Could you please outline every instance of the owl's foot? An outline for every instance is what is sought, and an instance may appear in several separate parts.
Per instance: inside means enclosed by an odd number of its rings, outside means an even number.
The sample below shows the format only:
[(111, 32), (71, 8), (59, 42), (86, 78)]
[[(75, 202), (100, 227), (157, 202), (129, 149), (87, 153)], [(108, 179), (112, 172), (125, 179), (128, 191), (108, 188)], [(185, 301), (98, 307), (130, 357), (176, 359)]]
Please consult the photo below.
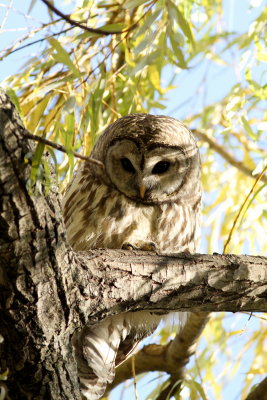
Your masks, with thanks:
[(125, 242), (124, 244), (123, 242), (122, 249), (125, 250), (137, 250), (139, 249), (135, 246), (127, 242)]
[(157, 252), (157, 247), (155, 243), (151, 241), (147, 242), (139, 241), (134, 244), (134, 245), (128, 242), (123, 243), (122, 248), (122, 249), (127, 250), (140, 250), (153, 252)]

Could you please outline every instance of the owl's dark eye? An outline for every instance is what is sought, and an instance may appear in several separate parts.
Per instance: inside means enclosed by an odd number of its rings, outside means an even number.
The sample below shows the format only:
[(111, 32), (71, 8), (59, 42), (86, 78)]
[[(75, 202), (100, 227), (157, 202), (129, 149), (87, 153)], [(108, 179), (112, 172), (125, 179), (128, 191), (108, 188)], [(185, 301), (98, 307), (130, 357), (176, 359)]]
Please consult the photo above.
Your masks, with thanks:
[(128, 158), (122, 158), (120, 161), (122, 166), (124, 170), (130, 173), (134, 173), (135, 171), (135, 169), (131, 162)]
[(164, 173), (168, 170), (170, 166), (170, 162), (166, 161), (161, 161), (157, 163), (156, 163), (153, 168), (152, 173), (153, 174), (157, 174), (159, 175)]

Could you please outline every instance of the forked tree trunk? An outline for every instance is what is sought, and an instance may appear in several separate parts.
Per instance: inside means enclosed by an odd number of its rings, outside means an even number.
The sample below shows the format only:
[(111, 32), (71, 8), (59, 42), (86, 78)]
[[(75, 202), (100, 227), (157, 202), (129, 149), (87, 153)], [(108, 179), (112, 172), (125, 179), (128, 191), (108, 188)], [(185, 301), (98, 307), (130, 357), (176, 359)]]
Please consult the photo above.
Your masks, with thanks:
[(76, 367), (71, 340), (73, 332), (88, 323), (95, 323), (109, 314), (130, 310), (151, 309), (210, 311), (267, 311), (267, 259), (263, 257), (224, 255), (186, 255), (158, 256), (150, 253), (102, 250), (74, 254), (67, 244), (60, 206), (60, 198), (56, 184), (51, 185), (48, 195), (37, 191), (30, 195), (27, 190), (31, 166), (26, 162), (32, 149), (23, 135), (25, 130), (13, 105), (4, 93), (0, 92), (0, 302), (0, 363), (1, 367), (0, 374), (7, 373), (7, 381), (0, 381), (2, 388), (6, 387), (8, 399), (69, 400), (80, 399)]

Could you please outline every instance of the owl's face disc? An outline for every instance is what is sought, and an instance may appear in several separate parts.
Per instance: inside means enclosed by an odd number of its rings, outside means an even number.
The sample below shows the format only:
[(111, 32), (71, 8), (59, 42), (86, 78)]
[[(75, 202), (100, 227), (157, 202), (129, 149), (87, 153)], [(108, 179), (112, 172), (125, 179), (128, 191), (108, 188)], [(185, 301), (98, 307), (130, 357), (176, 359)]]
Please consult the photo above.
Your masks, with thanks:
[(101, 159), (105, 166), (106, 181), (130, 199), (147, 204), (167, 202), (185, 198), (198, 189), (191, 183), (200, 177), (200, 165), (198, 149), (191, 133), (183, 124), (173, 118), (146, 114), (134, 114), (121, 118), (110, 125), (100, 138), (91, 156)]

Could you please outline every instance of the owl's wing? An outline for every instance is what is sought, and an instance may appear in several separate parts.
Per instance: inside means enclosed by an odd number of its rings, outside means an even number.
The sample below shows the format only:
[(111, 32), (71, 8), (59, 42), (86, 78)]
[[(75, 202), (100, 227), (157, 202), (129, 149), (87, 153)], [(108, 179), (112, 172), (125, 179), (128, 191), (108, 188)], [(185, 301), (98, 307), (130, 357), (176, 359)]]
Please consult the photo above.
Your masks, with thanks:
[[(82, 399), (92, 400), (96, 400), (101, 398), (105, 391), (107, 383), (107, 379), (110, 373), (107, 369), (106, 374), (102, 374), (102, 377), (97, 376), (94, 371), (90, 366), (90, 361), (89, 363), (88, 358), (94, 360), (95, 358), (95, 351), (89, 347), (81, 344), (83, 342), (77, 336), (73, 341), (75, 348), (76, 358), (78, 370), (78, 374), (80, 383), (80, 390), (82, 395)], [(89, 333), (88, 340), (90, 337)]]
[(73, 342), (75, 348), (79, 379), (81, 392), (83, 396), (83, 399), (92, 400), (97, 400), (104, 394), (107, 383), (112, 382), (115, 374), (115, 360), (120, 340), (120, 333), (115, 324), (111, 321), (105, 321), (92, 327), (85, 327), (81, 333), (75, 335)]
[(128, 337), (126, 337), (126, 339), (122, 341), (118, 349), (118, 350), (115, 362), (115, 366), (117, 367), (133, 354), (137, 346), (144, 338), (145, 337), (142, 337), (137, 340), (131, 335)]
[(77, 363), (81, 391), (83, 399), (92, 400), (97, 400), (104, 394), (107, 384), (113, 381), (115, 374), (115, 367), (122, 363), (125, 359), (131, 355), (136, 346), (147, 334), (136, 336), (136, 332), (128, 321), (126, 313), (110, 317), (91, 327), (87, 326), (79, 333), (75, 334), (73, 341)]

